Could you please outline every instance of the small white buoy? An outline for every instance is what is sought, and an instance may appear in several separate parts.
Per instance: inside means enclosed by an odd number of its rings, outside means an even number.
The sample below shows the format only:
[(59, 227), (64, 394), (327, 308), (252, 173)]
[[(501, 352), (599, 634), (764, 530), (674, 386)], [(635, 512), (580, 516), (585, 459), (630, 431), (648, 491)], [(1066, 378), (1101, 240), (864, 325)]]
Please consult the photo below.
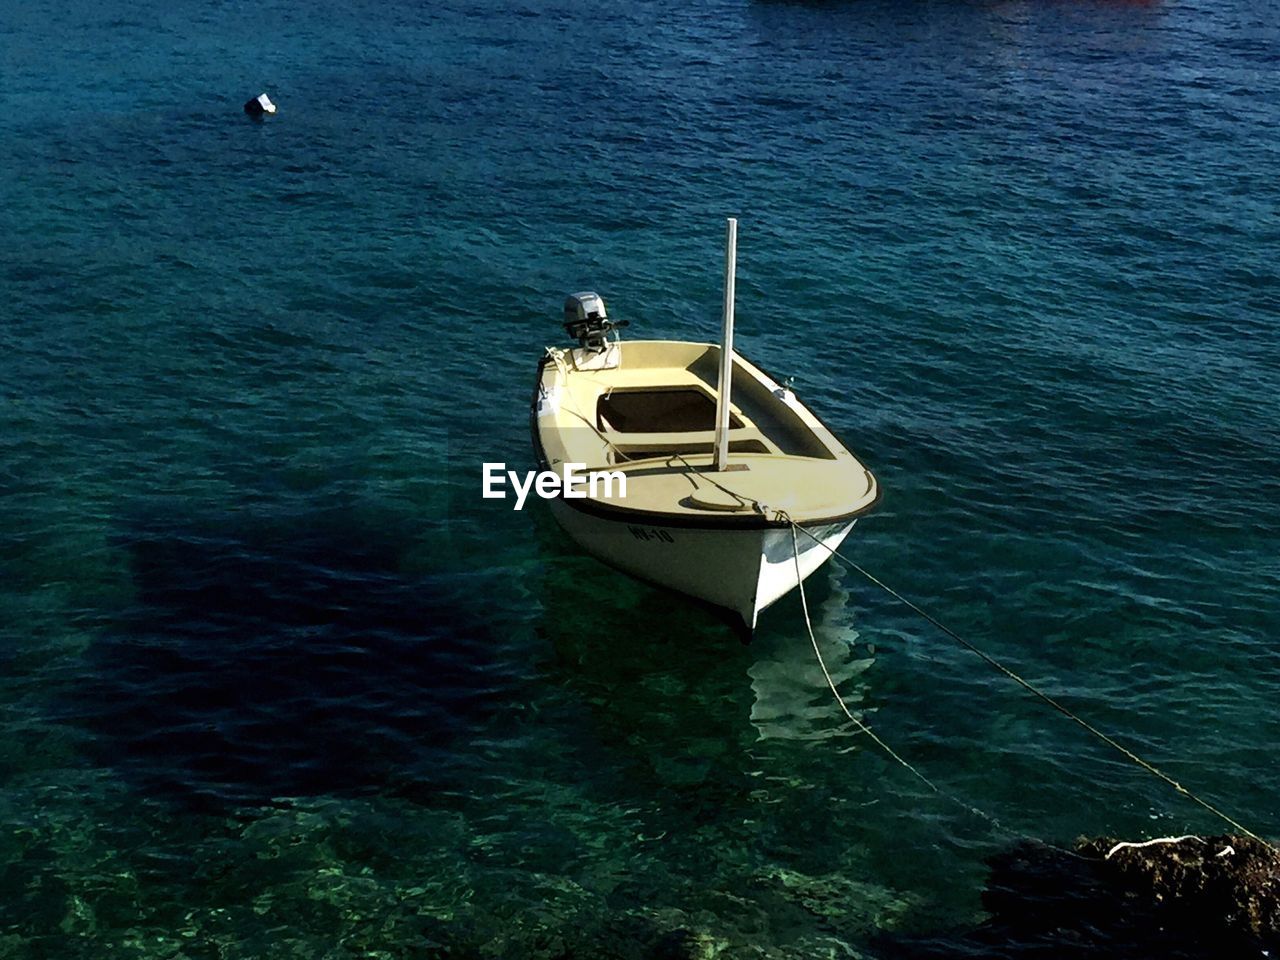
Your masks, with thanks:
[(262, 119), (265, 114), (274, 114), (277, 109), (266, 93), (263, 93), (244, 104), (244, 112), (254, 119)]

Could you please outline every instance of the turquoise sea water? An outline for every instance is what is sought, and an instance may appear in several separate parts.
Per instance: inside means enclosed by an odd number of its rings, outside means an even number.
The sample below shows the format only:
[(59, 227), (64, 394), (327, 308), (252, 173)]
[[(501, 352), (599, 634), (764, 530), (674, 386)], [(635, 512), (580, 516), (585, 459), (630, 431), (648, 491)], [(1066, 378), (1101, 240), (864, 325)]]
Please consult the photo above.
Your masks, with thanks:
[[(526, 410), (534, 368), (568, 290), (598, 289), (635, 336), (713, 339), (718, 319), (723, 217), (740, 216), (738, 324), (742, 352), (785, 377), (880, 477), (886, 498), (847, 544), (854, 559), (1263, 835), (1279, 835), (1280, 279), (1280, 33), (1265, 3), (1157, 2), (527, 2), (0, 3), (0, 954), (7, 957), (878, 956), (898, 937), (941, 934), (979, 922), (986, 860), (1020, 834), (1052, 840), (1219, 831), (1220, 823), (1074, 729), (836, 563), (810, 581), (819, 636), (849, 704), (943, 789), (997, 818), (1004, 830), (933, 793), (845, 727), (813, 660), (795, 596), (769, 611), (749, 648), (699, 609), (621, 577), (572, 549), (545, 512), (480, 499), (482, 461), (531, 466)], [(239, 105), (265, 89), (281, 112), (254, 125)]]

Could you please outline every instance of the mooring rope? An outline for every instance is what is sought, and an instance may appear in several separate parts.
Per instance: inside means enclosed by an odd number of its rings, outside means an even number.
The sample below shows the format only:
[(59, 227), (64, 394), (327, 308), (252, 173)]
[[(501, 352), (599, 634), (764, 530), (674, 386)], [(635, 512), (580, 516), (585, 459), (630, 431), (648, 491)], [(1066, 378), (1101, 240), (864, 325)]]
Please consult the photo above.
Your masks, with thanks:
[(798, 541), (795, 535), (796, 526), (793, 522), (791, 532), (795, 567), (806, 627), (818, 662), (837, 703), (845, 716), (892, 758), (935, 792), (941, 794), (942, 792), (936, 785), (902, 757), (867, 725), (850, 711), (839, 691), (826, 665), (816, 638), (809, 613), (800, 567)]
[[(798, 526), (782, 510), (777, 515), (784, 518), (790, 523), (797, 584), (800, 595), (806, 628), (819, 665), (830, 689), (842, 712), (851, 721), (889, 756), (937, 794), (970, 813), (986, 821), (997, 830), (1016, 839), (1026, 839), (1025, 835), (1008, 828), (993, 815), (943, 790), (899, 754), (866, 724), (851, 712), (839, 691), (825, 663), (811, 620), (799, 560), (799, 548), (795, 533)], [(1062, 850), (1055, 845), (1046, 843), (1045, 845)], [(1061, 851), (1076, 856), (1071, 850)]]
[[(605, 445), (607, 450), (613, 451), (616, 460), (620, 453), (613, 441), (602, 432), (582, 411), (568, 383), (569, 377), (569, 369), (564, 359), (564, 351), (553, 347), (546, 347), (546, 355), (555, 364), (563, 382), (563, 392), (568, 398), (570, 406), (569, 413), (577, 418), (590, 428)], [(540, 382), (539, 387), (540, 394), (549, 400), (550, 396)]]
[[(1022, 677), (998, 660), (961, 636), (901, 594), (796, 522), (783, 510), (773, 510), (775, 519), (785, 521), (791, 528), (796, 571), (807, 628), (821, 667), (843, 712), (891, 756), (936, 792), (1004, 829), (995, 818), (981, 810), (945, 793), (903, 759), (886, 743), (852, 715), (837, 690), (823, 661), (810, 621), (799, 563), (799, 552), (795, 534), (798, 529), (833, 556), (838, 558), (878, 587), (994, 668), (1014, 681), (1057, 711), (1080, 726), (1093, 736), (1243, 834), (1261, 843), (1274, 853), (1280, 854), (1280, 849), (1248, 828), (1213, 804), (1201, 797)], [(759, 513), (767, 514), (770, 508), (754, 498), (739, 494), (706, 477), (719, 489), (748, 503)], [(681, 456), (676, 455), (692, 471), (694, 466)]]
[[(1002, 673), (1137, 765), (1174, 788), (1180, 793), (1245, 835), (1263, 844), (1275, 853), (1280, 853), (1275, 846), (1132, 751), (1023, 678), (999, 661), (964, 638), (902, 595), (797, 523), (784, 513), (779, 512), (778, 516), (790, 522), (794, 544), (797, 529), (905, 606)], [(797, 552), (797, 577), (799, 569)]]

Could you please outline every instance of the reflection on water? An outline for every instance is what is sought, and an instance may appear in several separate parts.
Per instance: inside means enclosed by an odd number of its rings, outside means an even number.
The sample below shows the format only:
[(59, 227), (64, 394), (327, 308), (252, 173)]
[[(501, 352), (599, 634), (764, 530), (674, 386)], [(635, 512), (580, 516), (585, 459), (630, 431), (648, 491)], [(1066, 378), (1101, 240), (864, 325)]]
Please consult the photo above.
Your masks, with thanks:
[[(748, 669), (755, 699), (749, 716), (761, 739), (814, 740), (857, 734), (848, 724), (833, 696), (800, 622), (794, 631), (789, 629), (785, 641), (772, 646)], [(875, 662), (869, 645), (858, 648), (859, 635), (853, 625), (854, 611), (848, 588), (842, 585), (841, 569), (833, 562), (817, 575), (826, 575), (831, 585), (826, 597), (809, 607), (815, 636), (830, 675), (847, 706), (861, 718), (855, 707), (863, 698), (865, 686), (859, 678)], [(817, 592), (808, 587), (810, 595)]]

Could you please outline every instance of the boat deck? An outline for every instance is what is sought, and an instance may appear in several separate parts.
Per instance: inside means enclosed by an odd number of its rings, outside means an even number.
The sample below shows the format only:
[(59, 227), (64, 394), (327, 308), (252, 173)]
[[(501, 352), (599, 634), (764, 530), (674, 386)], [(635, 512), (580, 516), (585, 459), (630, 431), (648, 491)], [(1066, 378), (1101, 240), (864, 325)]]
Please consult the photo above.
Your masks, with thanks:
[(621, 345), (621, 362), (608, 368), (577, 367), (570, 352), (544, 367), (540, 394), (553, 399), (538, 416), (538, 433), (549, 467), (565, 462), (583, 463), (591, 470), (619, 470), (627, 476), (627, 497), (606, 501), (609, 508), (689, 518), (718, 514), (757, 513), (757, 503), (772, 513), (781, 509), (800, 522), (852, 515), (869, 507), (876, 497), (876, 483), (869, 473), (799, 401), (751, 363), (735, 355), (727, 470), (717, 473), (712, 468), (719, 351), (716, 345), (659, 341), (630, 341)]

